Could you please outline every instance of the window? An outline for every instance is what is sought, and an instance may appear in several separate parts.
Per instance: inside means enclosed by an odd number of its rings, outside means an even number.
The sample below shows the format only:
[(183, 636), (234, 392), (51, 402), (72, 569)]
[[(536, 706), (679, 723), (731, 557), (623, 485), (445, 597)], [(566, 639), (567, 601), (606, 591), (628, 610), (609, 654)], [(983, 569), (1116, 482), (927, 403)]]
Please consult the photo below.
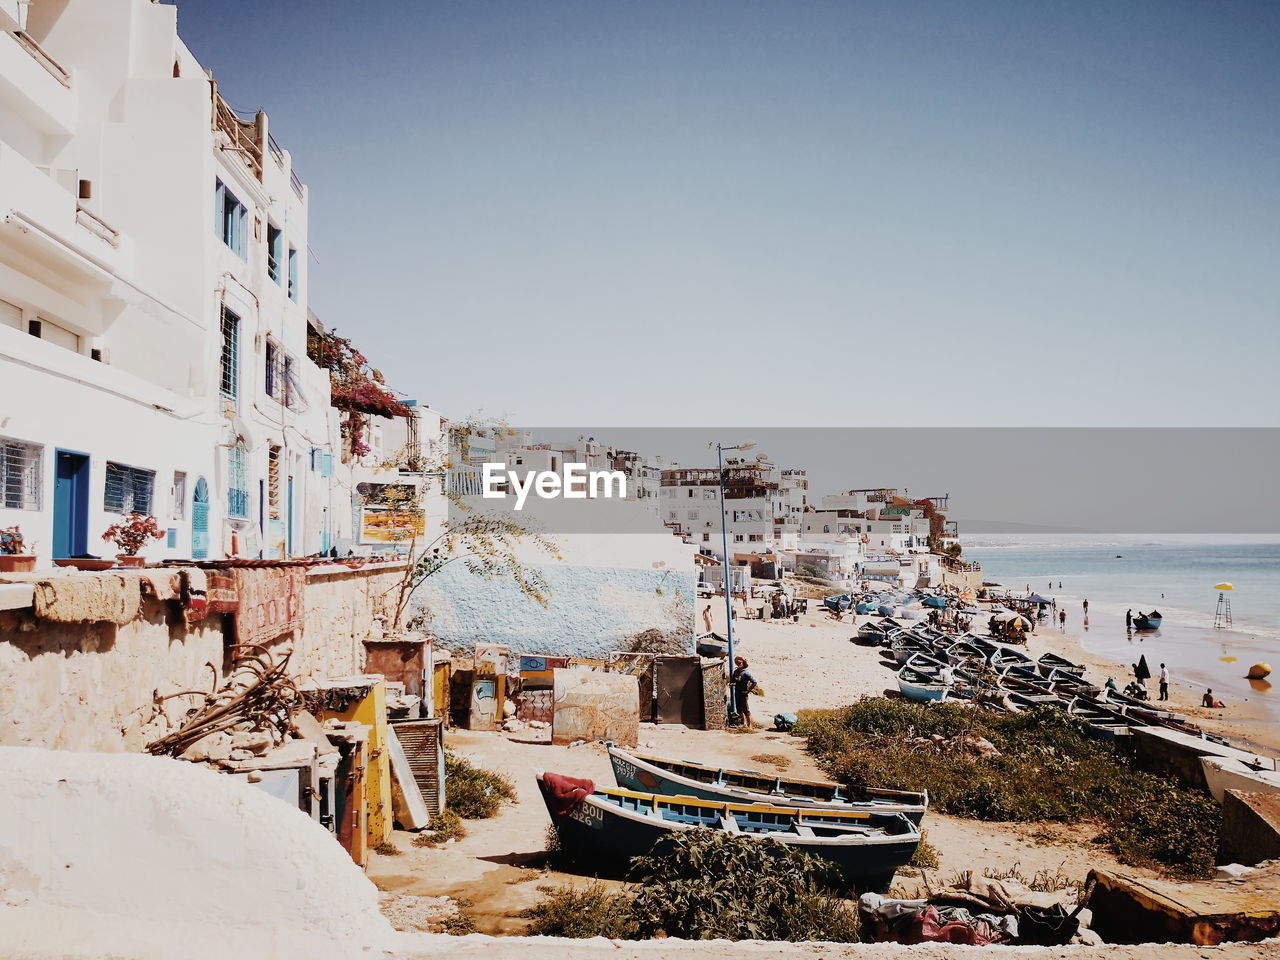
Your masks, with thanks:
[(106, 465), (104, 510), (120, 513), (129, 513), (152, 514), (152, 509), (155, 471), (109, 462)]
[(248, 517), (247, 452), (243, 444), (238, 443), (228, 449), (228, 513), (230, 517), (243, 519)]
[(0, 438), (0, 505), (8, 509), (29, 510), (42, 510), (42, 470), (43, 446)]
[(748, 538), (750, 542), (763, 542), (763, 535), (759, 534), (750, 534)]
[(708, 533), (702, 533), (702, 542), (709, 542), (710, 536)]
[(4, 300), (0, 300), (0, 324), (13, 327), (19, 330), (23, 329), (23, 311), (21, 307)]
[(225, 244), (242, 259), (247, 259), (246, 242), (247, 209), (219, 179), (216, 183), (215, 198), (215, 223), (217, 233)]
[(744, 538), (742, 534), (734, 534), (734, 542), (739, 543), (743, 542)]
[(220, 364), (220, 395), (234, 400), (238, 398), (238, 371), (239, 317), (223, 306), (221, 319), (222, 345)]
[(273, 444), (268, 449), (267, 497), (268, 503), (268, 520), (279, 520), (281, 516), (281, 464), (282, 448)]
[(173, 480), (171, 490), (171, 515), (174, 520), (185, 520), (186, 490), (187, 478), (185, 472), (175, 471), (173, 475)]
[(268, 274), (271, 280), (278, 285), (282, 285), (284, 274), (284, 254), (283, 231), (268, 222), (267, 231), (267, 254)]
[(291, 246), (288, 251), (288, 261), (287, 265), (288, 275), (288, 298), (297, 304), (299, 300), (298, 268), (297, 259), (297, 250)]

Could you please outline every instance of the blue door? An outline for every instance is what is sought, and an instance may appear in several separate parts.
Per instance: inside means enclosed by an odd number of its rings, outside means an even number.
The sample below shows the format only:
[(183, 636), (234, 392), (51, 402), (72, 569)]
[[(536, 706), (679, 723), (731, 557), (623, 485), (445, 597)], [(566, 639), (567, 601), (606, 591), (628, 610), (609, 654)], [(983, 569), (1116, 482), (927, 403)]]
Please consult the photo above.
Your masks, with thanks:
[(82, 555), (87, 552), (88, 536), (89, 482), (90, 461), (88, 455), (56, 449), (52, 556), (60, 558)]
[(209, 544), (209, 492), (206, 480), (201, 476), (195, 484), (192, 509), (192, 558), (199, 560), (208, 558)]

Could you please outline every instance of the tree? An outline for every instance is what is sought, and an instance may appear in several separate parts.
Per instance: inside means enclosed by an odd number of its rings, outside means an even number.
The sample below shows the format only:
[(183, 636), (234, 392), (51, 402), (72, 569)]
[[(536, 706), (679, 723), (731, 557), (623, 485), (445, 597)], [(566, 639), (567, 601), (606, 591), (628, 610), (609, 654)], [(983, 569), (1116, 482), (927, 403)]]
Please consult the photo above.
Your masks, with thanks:
[[(388, 483), (366, 494), (364, 503), (377, 507), (380, 532), (390, 542), (406, 545), (409, 560), (403, 577), (388, 593), (393, 598), (392, 630), (401, 629), (413, 594), (425, 581), (454, 563), (460, 563), (472, 574), (488, 580), (510, 579), (524, 596), (546, 607), (551, 599), (550, 586), (541, 572), (521, 559), (522, 548), (529, 546), (555, 560), (562, 559), (555, 542), (519, 521), (503, 514), (479, 514), (444, 481), (455, 462), (451, 458), (465, 438), (483, 429), (502, 430), (505, 425), (468, 421), (451, 425), (443, 438), (444, 449), (437, 443), (423, 455), (403, 451), (383, 466), (396, 468), (412, 456), (420, 467), (421, 476), (410, 482)], [(452, 507), (442, 521), (440, 531), (427, 540), (425, 498), (435, 484)]]

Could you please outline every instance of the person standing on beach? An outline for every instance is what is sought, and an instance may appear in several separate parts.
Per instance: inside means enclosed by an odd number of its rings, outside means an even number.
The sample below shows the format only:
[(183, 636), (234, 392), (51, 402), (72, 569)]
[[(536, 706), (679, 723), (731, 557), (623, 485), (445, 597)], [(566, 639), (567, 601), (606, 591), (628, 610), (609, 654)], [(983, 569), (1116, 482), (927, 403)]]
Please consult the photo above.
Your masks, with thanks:
[(1159, 683), (1159, 700), (1166, 701), (1169, 699), (1168, 694), (1169, 672), (1165, 664), (1161, 663), (1158, 677)]
[(753, 727), (749, 703), (749, 696), (758, 686), (754, 678), (748, 671), (748, 662), (742, 656), (735, 657), (735, 669), (730, 677), (734, 688), (737, 711), (742, 721), (742, 725), (749, 729)]
[(1059, 615), (1060, 629), (1065, 629), (1065, 621), (1067, 615), (1065, 609), (1059, 611)]
[(1130, 608), (1126, 613), (1125, 621), (1126, 623), (1126, 630), (1131, 629), (1133, 617), (1132, 616), (1132, 609)]
[(1085, 614), (1087, 615), (1089, 606), (1089, 602), (1086, 597), (1083, 601), (1083, 609)]
[(708, 633), (712, 631), (711, 610), (711, 605), (707, 605), (703, 611), (703, 615), (705, 630)]

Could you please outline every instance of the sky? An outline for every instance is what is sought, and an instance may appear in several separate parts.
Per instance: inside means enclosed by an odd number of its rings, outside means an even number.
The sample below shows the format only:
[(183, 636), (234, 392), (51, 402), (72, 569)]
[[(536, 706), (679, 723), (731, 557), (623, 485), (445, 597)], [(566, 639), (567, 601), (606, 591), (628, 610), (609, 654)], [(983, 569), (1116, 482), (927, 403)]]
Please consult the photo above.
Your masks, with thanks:
[(397, 389), (456, 418), (483, 414), (523, 424), (649, 426), (1277, 426), (1280, 406), (1275, 370), (1280, 336), (1280, 3), (1078, 0), (1069, 3), (756, 0), (421, 0), (180, 0), (179, 32), (237, 110), (267, 109), (273, 133), (310, 189), (311, 305), (325, 324), (352, 338)]

